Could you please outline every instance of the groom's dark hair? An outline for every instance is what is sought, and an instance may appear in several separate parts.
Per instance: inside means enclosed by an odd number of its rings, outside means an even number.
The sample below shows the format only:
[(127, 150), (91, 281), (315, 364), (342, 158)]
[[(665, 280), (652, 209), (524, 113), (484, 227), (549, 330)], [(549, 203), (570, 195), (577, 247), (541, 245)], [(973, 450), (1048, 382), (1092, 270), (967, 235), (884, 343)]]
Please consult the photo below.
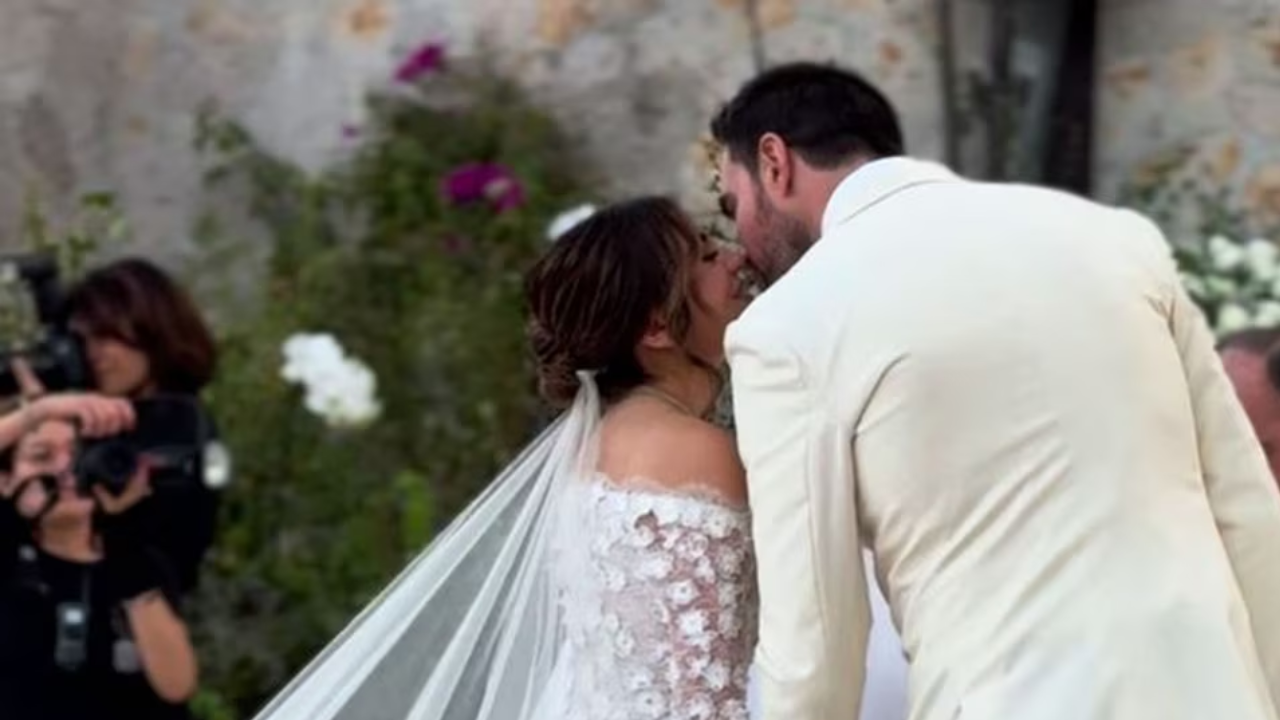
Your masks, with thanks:
[(774, 67), (751, 79), (718, 113), (711, 123), (712, 138), (726, 149), (733, 160), (755, 172), (757, 168), (757, 146), (762, 135), (772, 132), (780, 136), (810, 165), (823, 169), (837, 168), (859, 155), (870, 159), (903, 155), (904, 143), (897, 115), (890, 101), (869, 82), (856, 73), (830, 65), (807, 62), (797, 62)]

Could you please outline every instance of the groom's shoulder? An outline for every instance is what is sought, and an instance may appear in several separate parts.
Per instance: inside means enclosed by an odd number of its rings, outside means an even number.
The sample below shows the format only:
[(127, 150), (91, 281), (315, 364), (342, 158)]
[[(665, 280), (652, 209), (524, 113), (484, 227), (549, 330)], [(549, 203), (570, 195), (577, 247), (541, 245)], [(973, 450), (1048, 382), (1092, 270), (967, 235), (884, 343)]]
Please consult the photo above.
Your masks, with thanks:
[(731, 328), (739, 334), (765, 333), (772, 338), (802, 338), (807, 335), (818, 315), (829, 311), (834, 288), (841, 282), (837, 275), (830, 272), (829, 259), (817, 257), (822, 248), (815, 247), (793, 267), (751, 302)]
[(795, 302), (786, 295), (784, 284), (786, 277), (762, 293), (750, 303), (746, 309), (728, 328), (727, 341), (729, 345), (765, 335), (774, 338), (781, 338), (787, 335), (794, 325), (792, 308)]

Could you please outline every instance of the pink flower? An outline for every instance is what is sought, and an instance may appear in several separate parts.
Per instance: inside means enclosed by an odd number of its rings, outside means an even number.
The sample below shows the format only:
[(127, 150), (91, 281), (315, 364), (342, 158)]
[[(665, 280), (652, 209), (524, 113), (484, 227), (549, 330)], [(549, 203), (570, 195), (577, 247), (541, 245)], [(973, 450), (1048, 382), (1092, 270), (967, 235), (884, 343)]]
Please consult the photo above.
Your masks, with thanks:
[(443, 68), (445, 61), (445, 49), (442, 44), (429, 42), (421, 46), (406, 58), (396, 70), (394, 76), (398, 82), (411, 83), (424, 74)]
[(524, 191), (516, 177), (504, 166), (494, 163), (471, 163), (456, 168), (443, 179), (442, 188), (446, 197), (455, 204), (465, 204), (477, 202), (489, 202), (496, 211), (501, 212), (518, 208), (524, 203)]

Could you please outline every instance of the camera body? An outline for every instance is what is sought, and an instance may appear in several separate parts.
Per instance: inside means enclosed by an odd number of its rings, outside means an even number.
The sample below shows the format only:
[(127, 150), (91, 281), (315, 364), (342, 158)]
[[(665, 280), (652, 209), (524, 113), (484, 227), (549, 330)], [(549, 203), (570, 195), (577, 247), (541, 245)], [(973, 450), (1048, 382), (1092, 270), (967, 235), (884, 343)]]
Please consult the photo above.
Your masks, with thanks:
[(75, 457), (73, 470), (79, 492), (88, 493), (93, 486), (100, 486), (110, 494), (120, 495), (145, 459), (152, 488), (161, 491), (167, 487), (175, 488), (198, 483), (214, 490), (224, 485), (229, 472), (228, 459), (217, 438), (211, 418), (195, 398), (179, 395), (162, 395), (134, 401), (135, 425), (131, 431), (107, 437), (80, 440)]

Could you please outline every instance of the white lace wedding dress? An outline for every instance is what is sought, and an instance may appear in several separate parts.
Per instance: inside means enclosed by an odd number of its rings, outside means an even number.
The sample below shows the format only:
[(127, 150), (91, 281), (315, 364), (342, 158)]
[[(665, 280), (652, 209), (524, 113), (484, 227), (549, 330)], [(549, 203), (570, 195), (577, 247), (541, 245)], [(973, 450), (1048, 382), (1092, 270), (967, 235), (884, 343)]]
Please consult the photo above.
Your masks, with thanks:
[(599, 476), (567, 490), (552, 572), (566, 626), (563, 649), (537, 716), (549, 720), (746, 720), (748, 673), (755, 641), (757, 596), (748, 511), (707, 497), (671, 494), (640, 481), (618, 482)]

